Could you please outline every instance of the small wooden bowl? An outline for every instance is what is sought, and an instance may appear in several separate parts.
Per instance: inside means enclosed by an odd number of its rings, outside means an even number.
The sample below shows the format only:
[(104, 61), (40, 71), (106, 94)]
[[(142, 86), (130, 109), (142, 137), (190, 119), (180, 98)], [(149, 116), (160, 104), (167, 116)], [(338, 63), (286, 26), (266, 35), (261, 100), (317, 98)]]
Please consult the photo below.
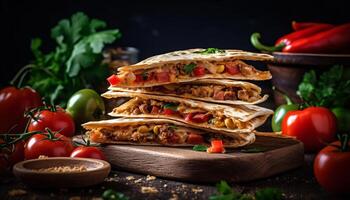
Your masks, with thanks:
[[(345, 70), (349, 70), (350, 64), (350, 54), (322, 54), (300, 53), (291, 53), (275, 52), (271, 54), (274, 56), (274, 62), (267, 65), (272, 75), (272, 82), (275, 87), (285, 92), (295, 102), (300, 102), (300, 98), (297, 96), (296, 92), (305, 72), (312, 69), (317, 72), (321, 72), (329, 69), (334, 65), (343, 65)], [(280, 105), (285, 103), (284, 98), (280, 93), (274, 91), (274, 98), (276, 106)]]
[[(98, 184), (104, 181), (104, 180), (108, 175), (111, 169), (111, 167), (109, 163), (105, 161), (95, 159), (83, 158), (55, 157), (50, 158), (28, 160), (17, 163), (13, 168), (13, 171), (16, 177), (18, 178), (26, 184), (31, 187), (47, 188), (48, 187), (64, 188), (79, 187), (84, 187)], [(57, 172), (39, 171), (39, 169), (44, 169), (52, 167), (58, 167), (61, 166), (84, 166), (87, 171), (62, 172)]]

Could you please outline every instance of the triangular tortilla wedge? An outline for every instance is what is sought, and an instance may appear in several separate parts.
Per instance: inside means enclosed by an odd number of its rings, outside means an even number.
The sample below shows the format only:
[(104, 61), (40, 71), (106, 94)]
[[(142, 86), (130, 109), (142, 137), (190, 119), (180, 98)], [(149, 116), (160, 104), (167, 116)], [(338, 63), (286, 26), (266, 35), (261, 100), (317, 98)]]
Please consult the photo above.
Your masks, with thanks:
[(194, 81), (195, 80), (210, 78), (222, 78), (238, 80), (266, 80), (271, 79), (271, 74), (267, 71), (259, 71), (252, 66), (245, 63), (243, 60), (254, 61), (272, 61), (273, 59), (272, 55), (247, 52), (239, 50), (216, 50), (208, 53), (207, 49), (190, 49), (188, 50), (177, 51), (155, 56), (149, 58), (136, 64), (130, 66), (126, 66), (118, 68), (117, 81), (114, 86), (125, 87), (148, 87), (173, 83)]
[(199, 100), (216, 103), (237, 105), (250, 104), (257, 104), (265, 101), (268, 97), (268, 95), (261, 96), (261, 88), (254, 84), (247, 82), (239, 81), (235, 81), (227, 79), (203, 79), (194, 81), (176, 84), (172, 84), (149, 87), (135, 88), (113, 87), (112, 85), (109, 89), (113, 91), (127, 92), (134, 93), (140, 93), (158, 95), (163, 95), (177, 97), (182, 97), (197, 100)]
[(130, 97), (131, 99), (123, 104), (113, 109), (113, 110), (109, 115), (116, 117), (159, 118), (173, 119), (196, 127), (202, 129), (209, 129), (219, 131), (224, 131), (233, 133), (242, 132), (250, 132), (265, 122), (269, 115), (273, 114), (273, 111), (268, 109), (259, 107), (254, 105), (234, 105), (230, 106), (203, 102), (189, 99), (166, 96), (124, 92), (117, 92), (109, 91), (101, 95), (104, 97), (109, 98)]
[[(90, 122), (81, 125), (86, 129), (91, 141), (104, 144), (122, 144), (145, 145), (181, 146), (192, 146), (196, 144), (209, 145), (212, 139), (222, 139), (225, 147), (232, 147), (232, 148), (244, 146), (253, 143), (255, 140), (255, 136), (253, 132), (242, 132), (234, 134), (228, 133), (224, 131), (208, 130), (199, 130), (194, 126), (173, 120), (165, 119), (135, 118), (120, 118), (109, 120)], [(196, 139), (192, 139), (194, 135)]]

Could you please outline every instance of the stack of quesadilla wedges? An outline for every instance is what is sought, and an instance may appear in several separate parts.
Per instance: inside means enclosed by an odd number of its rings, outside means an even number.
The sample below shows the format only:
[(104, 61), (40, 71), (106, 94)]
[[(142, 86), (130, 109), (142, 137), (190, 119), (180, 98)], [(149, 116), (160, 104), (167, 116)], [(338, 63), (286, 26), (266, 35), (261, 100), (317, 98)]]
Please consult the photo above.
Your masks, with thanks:
[(267, 71), (259, 71), (244, 61), (271, 61), (273, 57), (266, 54), (253, 53), (237, 50), (221, 50), (213, 48), (207, 49), (192, 49), (172, 52), (152, 57), (133, 65), (119, 68), (117, 75), (113, 75), (109, 78), (111, 85), (108, 92), (101, 95), (106, 98), (111, 99), (127, 98), (129, 99), (120, 105), (115, 105), (113, 110), (108, 114), (115, 119), (91, 122), (83, 124), (92, 141), (102, 143), (178, 146), (192, 146), (196, 144), (209, 145), (211, 140), (216, 139), (222, 140), (225, 147), (239, 147), (253, 143), (255, 139), (254, 130), (265, 122), (268, 117), (273, 114), (271, 110), (255, 105), (266, 100), (269, 96), (261, 94), (261, 88), (254, 84), (246, 81), (251, 80), (266, 80), (271, 79), (271, 74)]

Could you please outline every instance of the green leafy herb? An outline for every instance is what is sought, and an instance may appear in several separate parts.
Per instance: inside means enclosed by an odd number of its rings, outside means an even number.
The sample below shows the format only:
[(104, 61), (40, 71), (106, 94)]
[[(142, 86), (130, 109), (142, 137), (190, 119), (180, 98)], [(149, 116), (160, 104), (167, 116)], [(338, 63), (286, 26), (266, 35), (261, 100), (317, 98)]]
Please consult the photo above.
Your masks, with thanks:
[(195, 52), (193, 53), (208, 54), (221, 53), (225, 53), (225, 50), (223, 50), (216, 48), (207, 48), (207, 49), (200, 51)]
[(254, 147), (254, 148), (241, 149), (240, 151), (243, 153), (255, 153), (264, 152), (267, 150), (263, 148)]
[(174, 111), (176, 111), (178, 106), (177, 104), (172, 103), (168, 103), (164, 105), (165, 110), (166, 109), (170, 109)]
[(216, 185), (218, 193), (209, 197), (209, 200), (278, 200), (282, 199), (282, 193), (279, 189), (275, 188), (267, 188), (256, 191), (255, 195), (249, 194), (243, 194), (235, 191), (230, 187), (226, 181), (221, 181)]
[(178, 127), (174, 125), (169, 125), (168, 127), (171, 129), (175, 130), (179, 128)]
[(108, 189), (103, 192), (102, 197), (105, 200), (129, 200), (129, 198), (122, 193), (118, 192), (114, 191), (116, 190), (110, 189)]
[(196, 66), (196, 64), (195, 63), (191, 63), (184, 66), (184, 72), (187, 74), (193, 73), (192, 72)]
[(305, 73), (302, 81), (299, 85), (297, 93), (303, 100), (307, 106), (320, 106), (329, 107), (344, 106), (346, 102), (350, 99), (350, 80), (343, 80), (343, 66), (337, 65), (320, 75), (318, 78), (314, 70)]
[(31, 68), (31, 75), (27, 83), (37, 90), (40, 94), (49, 99), (51, 103), (65, 106), (68, 99), (73, 93), (80, 89), (85, 88), (97, 87), (105, 78), (108, 75), (107, 66), (102, 64), (102, 57), (101, 53), (105, 45), (113, 42), (122, 36), (118, 29), (108, 30), (100, 30), (106, 28), (106, 23), (100, 20), (95, 19), (91, 19), (82, 12), (78, 12), (69, 19), (62, 19), (51, 31), (51, 36), (56, 42), (56, 48), (50, 52), (45, 53), (40, 50), (42, 44), (42, 40), (38, 38), (33, 39), (31, 45), (31, 49), (35, 59), (32, 63)]
[(192, 149), (195, 151), (207, 151), (207, 146), (203, 145), (195, 145), (195, 147), (194, 145)]

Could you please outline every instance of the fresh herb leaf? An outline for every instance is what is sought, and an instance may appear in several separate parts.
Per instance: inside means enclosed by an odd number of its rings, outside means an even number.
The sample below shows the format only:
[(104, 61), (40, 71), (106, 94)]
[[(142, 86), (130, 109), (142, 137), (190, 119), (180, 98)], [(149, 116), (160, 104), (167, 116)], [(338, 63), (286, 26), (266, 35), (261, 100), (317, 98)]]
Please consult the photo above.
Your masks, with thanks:
[(256, 190), (255, 199), (258, 200), (279, 200), (283, 198), (281, 190), (280, 190), (276, 188), (263, 188), (265, 189), (261, 189), (257, 191)]
[(192, 149), (195, 151), (207, 151), (207, 149), (208, 147), (204, 145), (195, 145), (195, 147), (194, 145)]
[(179, 128), (175, 125), (169, 125), (168, 127), (171, 129), (175, 130)]
[(171, 103), (166, 103), (165, 105), (164, 103), (164, 108), (167, 109), (172, 109), (170, 110), (176, 111), (178, 106), (177, 104)]
[(208, 48), (206, 49), (201, 51), (197, 51), (193, 53), (208, 54), (221, 53), (225, 53), (225, 50), (223, 50), (216, 48)]
[(105, 200), (129, 200), (129, 197), (126, 196), (122, 193), (114, 191), (116, 190), (110, 189), (108, 189), (103, 192), (102, 197)]
[(195, 63), (191, 63), (184, 66), (184, 72), (187, 74), (193, 73), (192, 72), (197, 65)]
[(226, 181), (220, 181), (216, 186), (218, 193), (209, 197), (209, 200), (281, 200), (282, 198), (282, 193), (279, 189), (275, 188), (267, 188), (259, 190), (257, 190), (254, 196), (250, 194), (243, 194), (235, 191), (230, 187)]
[(34, 60), (32, 63), (31, 77), (27, 80), (27, 84), (31, 86), (52, 103), (59, 104), (64, 107), (67, 101), (72, 94), (78, 90), (84, 88), (97, 88), (104, 79), (108, 73), (108, 69), (106, 65), (101, 63), (103, 58), (101, 54), (102, 50), (106, 44), (110, 44), (122, 36), (118, 29), (109, 30), (100, 30), (107, 27), (106, 22), (96, 19), (91, 19), (82, 12), (78, 12), (68, 19), (61, 20), (51, 31), (51, 36), (56, 42), (56, 48), (50, 52), (45, 53), (40, 50), (42, 43), (41, 39), (37, 38), (33, 39), (31, 45), (31, 50), (34, 56)]
[(299, 85), (297, 93), (303, 100), (307, 106), (320, 106), (329, 107), (329, 108), (338, 106), (343, 107), (350, 98), (350, 80), (343, 80), (343, 67), (339, 65), (335, 65), (330, 70), (322, 73), (318, 78), (315, 71), (313, 70), (305, 73), (302, 81)]
[(243, 153), (255, 153), (264, 152), (267, 150), (263, 148), (254, 147), (254, 148), (241, 149), (240, 151)]

